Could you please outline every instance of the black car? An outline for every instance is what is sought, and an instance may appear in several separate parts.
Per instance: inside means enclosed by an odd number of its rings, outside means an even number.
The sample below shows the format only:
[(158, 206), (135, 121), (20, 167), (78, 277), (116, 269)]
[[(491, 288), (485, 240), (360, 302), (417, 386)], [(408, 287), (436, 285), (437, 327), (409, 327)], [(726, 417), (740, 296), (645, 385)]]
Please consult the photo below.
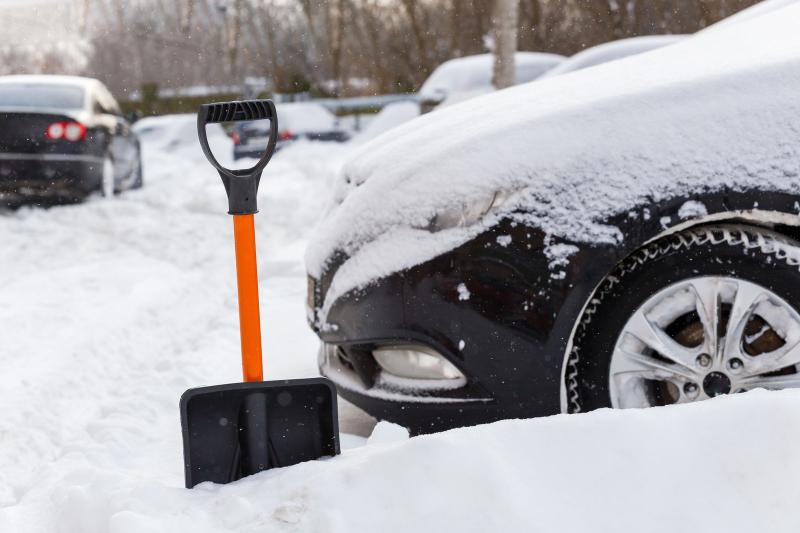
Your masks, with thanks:
[(419, 433), (504, 419), (581, 412), (603, 407), (628, 408), (684, 403), (757, 388), (800, 387), (800, 138), (797, 126), (800, 56), (779, 37), (766, 42), (752, 38), (753, 56), (726, 52), (745, 36), (717, 32), (645, 54), (471, 100), (413, 120), (376, 139), (345, 165), (336, 205), (319, 226), (307, 253), (309, 321), (321, 340), (320, 371), (335, 382), (341, 395), (376, 417), (402, 424)]
[(94, 79), (62, 76), (0, 76), (0, 200), (2, 204), (10, 206), (32, 203), (54, 203), (79, 201), (95, 191), (107, 195), (143, 186), (139, 143), (114, 98), (103, 84)]
[[(339, 127), (336, 116), (319, 104), (311, 102), (277, 104), (279, 130), (276, 148), (278, 150), (296, 141), (301, 140), (328, 142), (344, 142), (350, 139), (350, 134)], [(248, 158), (257, 158), (262, 155), (267, 143), (267, 138), (270, 128), (268, 121), (254, 121), (235, 124), (232, 137), (234, 144), (234, 159)]]

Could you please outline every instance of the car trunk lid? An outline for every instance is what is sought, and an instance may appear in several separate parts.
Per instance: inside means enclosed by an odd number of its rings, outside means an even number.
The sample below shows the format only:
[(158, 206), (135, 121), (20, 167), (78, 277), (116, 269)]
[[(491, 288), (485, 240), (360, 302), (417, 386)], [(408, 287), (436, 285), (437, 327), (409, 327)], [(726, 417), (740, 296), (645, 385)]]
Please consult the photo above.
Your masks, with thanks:
[(5, 109), (0, 108), (0, 152), (29, 153), (40, 153), (53, 151), (55, 147), (63, 143), (47, 139), (46, 132), (50, 125), (57, 122), (69, 122), (77, 119), (64, 113), (52, 112), (29, 112)]

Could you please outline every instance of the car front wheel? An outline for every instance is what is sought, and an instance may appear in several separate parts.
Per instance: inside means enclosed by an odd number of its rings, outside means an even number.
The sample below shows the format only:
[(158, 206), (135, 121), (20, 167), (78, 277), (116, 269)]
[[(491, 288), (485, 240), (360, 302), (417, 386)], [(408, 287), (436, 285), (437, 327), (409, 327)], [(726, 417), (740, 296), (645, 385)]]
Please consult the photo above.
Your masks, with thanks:
[(800, 387), (800, 268), (800, 249), (796, 243), (772, 231), (742, 226), (716, 226), (690, 229), (653, 242), (625, 259), (599, 286), (580, 319), (568, 357), (564, 385), (569, 412), (581, 412), (603, 407), (627, 408), (686, 403), (757, 388), (776, 389)]

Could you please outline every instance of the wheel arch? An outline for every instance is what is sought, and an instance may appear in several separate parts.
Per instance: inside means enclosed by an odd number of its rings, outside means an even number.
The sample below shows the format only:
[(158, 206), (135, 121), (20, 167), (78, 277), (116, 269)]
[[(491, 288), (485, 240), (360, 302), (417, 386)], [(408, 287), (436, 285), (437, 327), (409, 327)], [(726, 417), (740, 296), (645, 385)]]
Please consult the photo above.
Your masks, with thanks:
[[(800, 202), (797, 197), (782, 193), (750, 193), (747, 200), (751, 207), (732, 208), (739, 202), (720, 202), (718, 194), (710, 195), (706, 203), (704, 195), (682, 199), (678, 204), (683, 207), (688, 202), (696, 202), (700, 205), (709, 206), (721, 205), (728, 208), (706, 210), (693, 216), (683, 217), (678, 216), (680, 209), (675, 209), (676, 201), (660, 203), (650, 207), (660, 221), (666, 216), (671, 220), (678, 219), (674, 225), (670, 225), (654, 232), (624, 232), (626, 242), (621, 255), (606, 265), (604, 269), (605, 273), (595, 280), (591, 289), (583, 298), (583, 303), (578, 314), (570, 318), (572, 322), (569, 328), (569, 334), (563, 347), (559, 374), (560, 392), (559, 403), (561, 413), (568, 413), (568, 402), (566, 386), (568, 360), (573, 347), (574, 336), (586, 309), (598, 289), (619, 264), (651, 243), (667, 236), (701, 226), (724, 224), (735, 224), (771, 230), (793, 239), (800, 241)], [(753, 201), (754, 197), (758, 197), (760, 201)]]

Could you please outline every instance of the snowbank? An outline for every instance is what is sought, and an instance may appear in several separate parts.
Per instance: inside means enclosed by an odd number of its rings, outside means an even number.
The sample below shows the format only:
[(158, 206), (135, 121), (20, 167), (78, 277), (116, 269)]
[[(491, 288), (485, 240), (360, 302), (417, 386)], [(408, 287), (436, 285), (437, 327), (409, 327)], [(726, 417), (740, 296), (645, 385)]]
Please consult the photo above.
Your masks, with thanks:
[(644, 410), (604, 410), (582, 415), (562, 415), (543, 419), (507, 421), (406, 440), (401, 435), (346, 452), (337, 458), (266, 472), (226, 486), (202, 485), (189, 492), (150, 470), (80, 466), (78, 450), (60, 462), (77, 468), (60, 473), (57, 486), (39, 485), (33, 492), (48, 503), (24, 511), (26, 502), (0, 510), (0, 528), (4, 531), (57, 531), (89, 533), (143, 533), (263, 531), (278, 532), (432, 532), (541, 531), (586, 533), (705, 531), (750, 532), (795, 532), (800, 526), (799, 496), (800, 456), (796, 443), (800, 437), (800, 392), (754, 392), (694, 404)]
[(387, 273), (409, 267), (461, 244), (498, 219), (492, 218), (471, 226), (432, 233), (425, 229), (438, 212), (463, 209), (500, 191), (510, 194), (501, 210), (523, 210), (518, 220), (575, 242), (617, 242), (621, 237), (618, 229), (603, 222), (609, 217), (668, 197), (704, 188), (763, 189), (800, 193), (800, 138), (796, 118), (800, 112), (800, 31), (800, 5), (796, 4), (719, 31), (698, 35), (671, 46), (571, 74), (504, 90), (415, 119), (363, 146), (343, 170), (353, 189), (320, 225), (305, 257), (310, 274), (319, 276), (335, 249), (353, 256), (335, 278), (327, 300)]

